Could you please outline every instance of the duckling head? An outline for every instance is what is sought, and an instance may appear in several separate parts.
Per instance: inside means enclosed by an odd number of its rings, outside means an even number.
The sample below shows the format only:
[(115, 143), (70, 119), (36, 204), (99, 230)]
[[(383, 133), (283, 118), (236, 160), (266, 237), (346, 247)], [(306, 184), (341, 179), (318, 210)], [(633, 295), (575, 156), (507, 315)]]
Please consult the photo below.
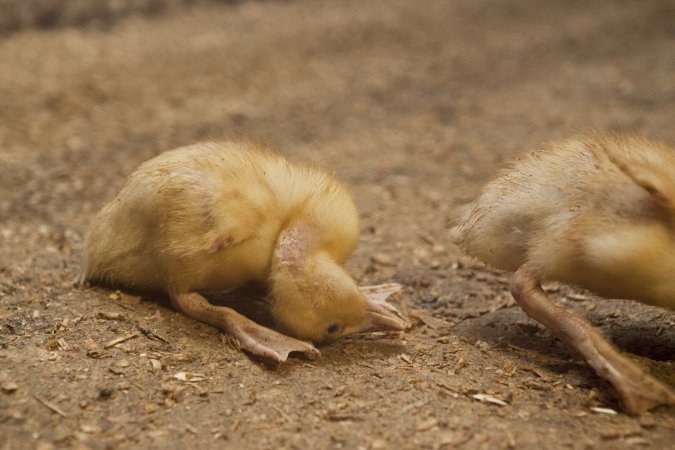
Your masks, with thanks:
[(319, 248), (310, 249), (303, 228), (289, 230), (281, 236), (275, 252), (270, 283), (273, 302), (272, 313), (279, 327), (289, 334), (301, 339), (309, 340), (316, 343), (332, 341), (349, 334), (382, 331), (404, 331), (407, 322), (382, 305), (368, 300), (345, 270), (325, 251)]

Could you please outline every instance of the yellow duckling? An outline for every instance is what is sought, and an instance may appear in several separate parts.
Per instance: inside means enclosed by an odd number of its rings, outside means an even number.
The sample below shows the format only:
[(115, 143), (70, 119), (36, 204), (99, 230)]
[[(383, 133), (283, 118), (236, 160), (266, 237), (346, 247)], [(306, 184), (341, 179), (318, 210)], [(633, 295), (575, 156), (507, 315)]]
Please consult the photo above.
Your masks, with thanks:
[[(176, 309), (190, 317), (225, 330), (239, 340), (243, 348), (255, 355), (277, 362), (286, 360), (290, 352), (319, 353), (310, 342), (331, 341), (348, 334), (371, 331), (403, 331), (407, 323), (394, 307), (385, 302), (388, 295), (401, 289), (395, 284), (359, 288), (341, 265), (354, 249), (358, 236), (358, 214), (349, 192), (333, 175), (317, 167), (293, 164), (267, 148), (247, 141), (197, 144), (166, 152), (144, 163), (129, 178), (117, 196), (98, 213), (87, 239), (81, 281), (93, 281), (145, 291), (166, 292)], [(198, 292), (229, 289), (251, 281), (265, 282), (272, 302), (272, 315), (278, 327), (293, 338), (264, 327), (226, 307), (212, 305)]]
[(630, 299), (675, 310), (675, 148), (629, 134), (585, 136), (551, 144), (523, 156), (487, 186), (452, 231), (454, 242), (468, 253), (497, 268), (514, 272), (509, 283), (512, 295), (525, 312), (557, 335), (566, 345), (585, 359), (599, 375), (612, 383), (628, 413), (640, 412), (662, 404), (675, 404), (675, 394), (670, 387), (643, 372), (639, 365), (622, 356), (585, 320), (552, 303), (540, 286), (540, 282), (553, 279), (587, 288), (605, 297)]

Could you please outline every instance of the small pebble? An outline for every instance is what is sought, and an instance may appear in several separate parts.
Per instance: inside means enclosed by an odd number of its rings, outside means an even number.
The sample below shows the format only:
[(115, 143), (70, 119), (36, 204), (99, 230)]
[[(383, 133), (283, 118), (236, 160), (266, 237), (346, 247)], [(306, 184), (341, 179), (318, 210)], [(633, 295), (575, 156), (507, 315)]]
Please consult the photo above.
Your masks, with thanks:
[(109, 388), (105, 387), (107, 388), (101, 388), (99, 392), (99, 397), (105, 399), (109, 398), (111, 397), (113, 393), (113, 389)]
[(437, 425), (438, 424), (438, 420), (432, 417), (425, 420), (419, 423), (418, 424), (416, 428), (417, 431), (427, 431), (431, 429)]
[(18, 388), (18, 384), (12, 381), (6, 381), (2, 383), (1, 388), (3, 392), (7, 393), (11, 393), (15, 392)]

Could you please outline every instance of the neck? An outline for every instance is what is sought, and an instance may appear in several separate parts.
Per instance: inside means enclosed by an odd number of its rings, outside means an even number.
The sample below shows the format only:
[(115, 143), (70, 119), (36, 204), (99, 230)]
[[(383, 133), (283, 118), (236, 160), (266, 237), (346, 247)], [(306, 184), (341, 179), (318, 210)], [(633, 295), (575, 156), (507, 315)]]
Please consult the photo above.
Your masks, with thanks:
[(310, 245), (309, 239), (306, 227), (299, 225), (295, 225), (282, 230), (279, 235), (277, 243), (275, 247), (272, 259), (272, 272), (286, 274), (298, 277), (303, 275), (307, 271), (305, 267)]
[(325, 251), (323, 243), (316, 240), (306, 225), (296, 224), (282, 230), (273, 253), (270, 280), (274, 298), (278, 300), (303, 296), (310, 296), (318, 301), (326, 291), (339, 290), (343, 286), (354, 284), (352, 280), (335, 260), (332, 255)]

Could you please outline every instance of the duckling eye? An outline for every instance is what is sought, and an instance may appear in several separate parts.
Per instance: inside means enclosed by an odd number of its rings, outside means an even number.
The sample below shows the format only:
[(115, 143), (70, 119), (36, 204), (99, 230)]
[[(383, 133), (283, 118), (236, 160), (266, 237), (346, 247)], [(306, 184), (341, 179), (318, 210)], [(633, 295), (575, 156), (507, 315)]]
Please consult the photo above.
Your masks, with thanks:
[(329, 325), (326, 330), (327, 333), (329, 334), (333, 334), (337, 333), (340, 329), (340, 328), (339, 324), (334, 323), (334, 324)]

